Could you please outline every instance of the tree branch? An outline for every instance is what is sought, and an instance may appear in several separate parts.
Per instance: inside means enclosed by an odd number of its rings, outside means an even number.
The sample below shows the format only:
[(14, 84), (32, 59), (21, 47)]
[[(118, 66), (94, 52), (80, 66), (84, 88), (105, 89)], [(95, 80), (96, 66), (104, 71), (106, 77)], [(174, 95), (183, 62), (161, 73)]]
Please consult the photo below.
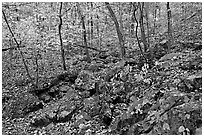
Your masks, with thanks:
[(3, 10), (2, 9), (3, 16), (7, 25), (9, 30), (11, 34), (14, 39), (15, 43), (17, 44), (17, 48), (19, 49), (21, 57), (22, 57), (22, 60), (26, 70), (28, 76), (31, 81), (32, 81), (33, 83), (32, 78), (29, 72), (28, 67), (26, 63), (25, 59), (21, 50), (20, 49), (20, 45), (15, 37), (15, 36), (12, 30), (11, 29), (5, 14)]

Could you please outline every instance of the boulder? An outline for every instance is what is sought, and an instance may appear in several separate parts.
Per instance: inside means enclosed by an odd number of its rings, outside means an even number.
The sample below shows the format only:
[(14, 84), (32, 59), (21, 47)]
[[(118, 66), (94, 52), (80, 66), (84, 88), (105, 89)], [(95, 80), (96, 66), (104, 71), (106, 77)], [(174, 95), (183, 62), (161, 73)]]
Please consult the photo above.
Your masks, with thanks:
[(3, 117), (16, 118), (24, 117), (26, 115), (31, 112), (33, 112), (43, 108), (43, 104), (42, 103), (38, 98), (33, 95), (29, 93), (22, 93), (18, 95), (17, 96), (17, 97), (13, 99), (9, 100), (8, 105), (6, 105), (5, 110), (3, 113)]
[(46, 126), (53, 122), (54, 123), (59, 123), (70, 121), (74, 113), (78, 111), (81, 107), (79, 103), (80, 102), (77, 102), (78, 97), (77, 93), (73, 90), (69, 90), (63, 97), (55, 102), (51, 102), (45, 107), (41, 110), (37, 111), (34, 115), (32, 120), (30, 124), (33, 126), (38, 127)]

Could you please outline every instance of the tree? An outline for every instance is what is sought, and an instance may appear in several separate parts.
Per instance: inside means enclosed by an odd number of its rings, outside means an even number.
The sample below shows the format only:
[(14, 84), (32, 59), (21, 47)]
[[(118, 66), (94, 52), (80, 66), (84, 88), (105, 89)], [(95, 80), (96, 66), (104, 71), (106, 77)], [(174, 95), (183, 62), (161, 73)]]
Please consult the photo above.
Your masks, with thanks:
[(59, 36), (61, 49), (61, 53), (62, 61), (63, 69), (66, 70), (67, 70), (66, 67), (65, 59), (64, 50), (63, 44), (61, 31), (62, 25), (62, 7), (63, 3), (61, 1), (60, 3), (59, 16), (59, 20), (60, 20), (58, 28), (59, 32)]
[(147, 38), (148, 48), (149, 46), (150, 42), (150, 38), (149, 34), (150, 36), (149, 29), (149, 3), (147, 3), (149, 2), (145, 3), (145, 12), (146, 20), (147, 24), (146, 22), (147, 28)]
[(136, 3), (132, 3), (133, 7), (133, 19), (136, 23), (135, 29), (136, 31), (135, 32), (135, 36), (137, 40), (138, 44), (141, 54), (146, 62), (147, 64), (147, 59), (145, 55), (144, 54), (143, 50), (142, 49), (142, 45), (141, 47), (140, 41), (138, 35), (138, 25), (139, 25), (138, 21), (136, 17), (136, 12), (139, 8), (139, 5), (136, 6)]
[(144, 45), (144, 52), (146, 52), (148, 48), (148, 44), (146, 40), (145, 30), (144, 23), (144, 19), (143, 21), (144, 15), (144, 2), (140, 3), (139, 1), (138, 3), (140, 14), (140, 18), (139, 22), (140, 24), (141, 38)]
[(98, 14), (96, 14), (97, 22), (96, 20), (96, 24), (97, 38), (97, 46), (98, 44), (101, 51), (101, 40), (102, 42), (101, 38), (102, 40), (100, 31), (100, 27), (99, 23), (100, 25), (99, 19), (100, 19)]
[(91, 62), (91, 61), (88, 49), (87, 39), (86, 32), (85, 21), (85, 17), (82, 13), (79, 3), (77, 3), (78, 12), (82, 22), (83, 36), (84, 43), (86, 48), (85, 49), (86, 54), (87, 58), (86, 57), (87, 61), (87, 62)]
[[(119, 18), (120, 30), (122, 34), (124, 34), (123, 31), (124, 27), (123, 26), (123, 3), (119, 3)], [(124, 35), (123, 38), (124, 40)]]
[[(158, 17), (157, 17), (157, 14), (159, 14), (159, 17), (161, 14), (160, 13), (161, 10), (160, 10), (160, 5), (159, 4), (157, 4), (157, 2), (153, 3), (153, 33), (155, 35), (156, 32), (156, 26), (157, 26), (156, 20), (157, 21), (157, 19)], [(159, 11), (157, 12), (157, 11)], [(159, 12), (159, 13), (158, 12)]]
[(170, 6), (169, 2), (168, 1), (166, 7), (167, 5), (167, 13), (168, 27), (168, 51), (167, 51), (169, 54), (171, 46), (173, 43), (172, 29), (172, 27), (171, 18), (172, 18)]
[[(91, 44), (92, 46), (92, 41), (94, 37), (94, 27), (93, 14), (91, 12), (91, 17), (90, 21), (91, 27)], [(93, 2), (90, 2), (91, 6), (91, 10), (93, 10)]]
[(114, 22), (116, 29), (119, 41), (121, 52), (121, 58), (124, 58), (125, 57), (125, 53), (124, 40), (122, 33), (120, 29), (120, 27), (116, 17), (109, 3), (107, 2), (105, 2), (106, 6), (109, 11), (113, 21), (114, 21)]

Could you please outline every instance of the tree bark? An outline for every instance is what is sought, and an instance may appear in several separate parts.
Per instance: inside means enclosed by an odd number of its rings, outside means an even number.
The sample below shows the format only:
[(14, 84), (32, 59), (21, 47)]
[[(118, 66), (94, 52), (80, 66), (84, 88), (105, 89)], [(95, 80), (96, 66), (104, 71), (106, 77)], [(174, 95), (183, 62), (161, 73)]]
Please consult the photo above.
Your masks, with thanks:
[(123, 36), (121, 32), (119, 24), (115, 15), (109, 3), (107, 2), (105, 2), (106, 6), (109, 11), (113, 21), (114, 21), (114, 25), (115, 24), (118, 37), (121, 51), (121, 57), (123, 60), (125, 56), (125, 52), (124, 41)]
[(149, 34), (150, 36), (149, 29), (149, 3), (147, 3), (149, 2), (145, 3), (145, 10), (146, 20), (147, 24), (146, 22), (147, 28), (147, 39), (148, 47), (150, 47), (149, 43), (150, 45), (150, 38)]
[[(123, 25), (123, 9), (122, 11), (123, 5), (122, 4), (124, 3), (120, 3), (119, 6), (119, 13), (120, 19), (119, 17), (120, 26), (120, 30), (122, 34), (124, 34), (123, 29), (124, 28)], [(124, 35), (123, 38), (124, 42), (125, 40), (124, 39)]]
[(167, 5), (167, 13), (168, 27), (168, 51), (166, 52), (170, 53), (171, 46), (173, 43), (172, 29), (171, 18), (172, 18), (171, 13), (170, 5), (168, 1), (166, 7)]
[(141, 35), (142, 41), (144, 45), (144, 52), (146, 52), (148, 48), (147, 46), (148, 44), (146, 40), (145, 30), (144, 25), (144, 19), (143, 21), (144, 15), (143, 16), (144, 12), (143, 14), (144, 6), (144, 2), (140, 3), (139, 1), (138, 5), (140, 10), (140, 20), (139, 21), (140, 25)]
[[(91, 44), (92, 42), (93, 38), (94, 34), (93, 36), (94, 32), (94, 28), (93, 15), (91, 13)], [(93, 10), (93, 3), (91, 1), (91, 10)]]
[(97, 35), (97, 45), (99, 45), (99, 47), (100, 51), (102, 47), (101, 46), (101, 38), (99, 25), (100, 21), (99, 23), (99, 17), (100, 16), (96, 15), (97, 21), (96, 27)]
[(59, 17), (60, 20), (58, 28), (59, 28), (59, 36), (61, 49), (61, 53), (62, 61), (63, 69), (66, 70), (67, 70), (66, 67), (65, 60), (64, 49), (63, 44), (61, 31), (62, 25), (62, 7), (63, 3), (61, 1), (60, 4)]
[(79, 3), (77, 3), (78, 10), (80, 18), (81, 18), (83, 31), (83, 36), (85, 47), (86, 47), (85, 50), (87, 58), (87, 62), (91, 62), (91, 61), (88, 49), (87, 38), (86, 33), (85, 20), (84, 21), (85, 16), (82, 14)]
[[(137, 11), (138, 7), (136, 7), (135, 3), (133, 3), (133, 18), (136, 23), (136, 26), (135, 27), (136, 27), (136, 32), (135, 32), (135, 35), (138, 43), (138, 45), (141, 52), (141, 54), (143, 57), (147, 64), (147, 59), (146, 56), (144, 54), (143, 50), (142, 50), (141, 44), (140, 44), (140, 41), (137, 34), (138, 31), (138, 25), (140, 24), (138, 22), (136, 17), (136, 11)], [(138, 5), (139, 6), (139, 5)]]
[[(154, 5), (154, 9), (155, 7), (153, 15), (154, 16), (153, 23), (154, 24), (153, 27), (154, 25), (153, 30), (153, 35), (155, 35), (156, 25), (157, 11), (157, 7), (158, 6)], [(155, 4), (155, 3), (154, 2), (154, 4)]]
[(38, 58), (39, 51), (37, 51), (35, 55), (35, 59), (36, 67), (36, 80), (35, 85), (37, 89), (38, 87), (39, 83), (38, 85), (39, 81), (39, 71)]

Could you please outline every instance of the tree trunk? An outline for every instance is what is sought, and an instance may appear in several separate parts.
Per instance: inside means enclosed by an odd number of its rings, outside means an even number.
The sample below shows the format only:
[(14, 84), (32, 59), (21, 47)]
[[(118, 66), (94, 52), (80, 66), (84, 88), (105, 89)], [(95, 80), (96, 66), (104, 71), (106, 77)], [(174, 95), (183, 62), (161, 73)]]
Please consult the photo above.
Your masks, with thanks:
[(38, 85), (39, 81), (39, 70), (38, 57), (39, 51), (37, 51), (35, 55), (35, 59), (36, 67), (36, 82), (35, 83), (37, 89), (38, 87), (39, 83)]
[(64, 3), (60, 2), (60, 6), (59, 15), (60, 22), (58, 27), (59, 29), (59, 36), (61, 49), (61, 53), (62, 61), (63, 69), (66, 70), (68, 70), (66, 68), (65, 59), (64, 50), (62, 38), (61, 32), (62, 22), (62, 12), (61, 14), (62, 10), (62, 6), (63, 4)]
[(153, 15), (154, 16), (153, 23), (154, 24), (153, 27), (153, 35), (155, 35), (156, 25), (157, 11), (157, 6), (155, 4), (154, 9), (155, 7)]
[[(135, 4), (136, 3), (131, 4), (133, 5), (133, 19), (136, 23), (135, 30), (136, 28), (135, 34), (138, 44), (141, 54), (146, 62), (147, 64), (147, 60), (146, 56), (145, 56), (141, 46), (140, 41), (137, 34), (138, 30), (138, 26), (139, 24), (136, 17), (136, 12), (138, 8)], [(138, 6), (139, 6), (139, 5), (138, 4)]]
[(118, 37), (121, 50), (121, 57), (123, 60), (125, 56), (125, 52), (124, 41), (123, 36), (121, 32), (119, 24), (115, 15), (109, 3), (107, 2), (105, 2), (106, 6), (109, 11), (112, 18), (116, 27), (116, 29)]
[(147, 50), (147, 44), (145, 32), (144, 23), (143, 19), (144, 17), (143, 12), (144, 6), (144, 2), (140, 3), (139, 1), (138, 5), (140, 10), (140, 20), (139, 21), (140, 25), (141, 35), (142, 41), (144, 45), (144, 52), (148, 51)]
[(96, 27), (97, 33), (97, 45), (99, 45), (99, 49), (101, 50), (102, 49), (101, 44), (101, 38), (99, 25), (100, 21), (99, 23), (99, 17), (100, 16), (96, 15), (97, 21)]
[(87, 62), (91, 62), (91, 60), (89, 54), (87, 41), (86, 34), (85, 20), (83, 19), (85, 18), (81, 11), (79, 3), (77, 3), (78, 10), (80, 18), (81, 18), (83, 31), (83, 36), (85, 47), (86, 47), (85, 50), (87, 57)]
[[(120, 26), (120, 30), (122, 34), (124, 35), (123, 28), (123, 20), (122, 16), (123, 18), (123, 13), (122, 6), (123, 6), (121, 2), (119, 5), (119, 13), (120, 19), (119, 20)], [(124, 36), (123, 35), (123, 40), (124, 40)]]
[(148, 47), (150, 47), (149, 43), (150, 45), (150, 38), (149, 34), (150, 36), (149, 31), (149, 3), (146, 3), (145, 6), (145, 10), (146, 20), (147, 24), (146, 22), (147, 28), (147, 39)]
[[(91, 23), (90, 16), (90, 12), (88, 12), (87, 17), (87, 25), (86, 24), (85, 22), (85, 26), (87, 26), (87, 29), (86, 31), (87, 35), (87, 39), (88, 45), (91, 45)], [(87, 11), (90, 11), (89, 2), (87, 2)]]
[[(94, 31), (94, 26), (93, 19), (93, 15), (91, 13), (91, 43), (92, 43)], [(91, 1), (91, 10), (93, 10), (93, 3)]]
[(168, 1), (166, 7), (167, 5), (167, 13), (168, 27), (168, 51), (166, 52), (170, 53), (170, 49), (172, 44), (173, 44), (172, 28), (171, 20), (172, 16), (171, 15), (171, 11), (170, 6)]

